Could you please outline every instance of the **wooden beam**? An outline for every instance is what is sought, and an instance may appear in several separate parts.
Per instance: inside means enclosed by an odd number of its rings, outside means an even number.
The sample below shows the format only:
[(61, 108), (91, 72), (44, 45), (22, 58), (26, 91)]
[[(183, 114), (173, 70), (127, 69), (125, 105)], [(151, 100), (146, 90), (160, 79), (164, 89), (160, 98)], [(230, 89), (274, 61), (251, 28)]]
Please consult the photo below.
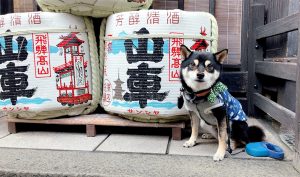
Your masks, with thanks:
[[(297, 67), (297, 71), (296, 88), (296, 118), (293, 123), (294, 123), (295, 127), (294, 126), (295, 136), (295, 155), (293, 161), (293, 165), (300, 173), (300, 29), (300, 23), (298, 18), (297, 24), (299, 25), (298, 32), (298, 53), (297, 57), (298, 57)], [(299, 7), (299, 2), (298, 5)]]
[(296, 30), (298, 29), (298, 25), (299, 13), (298, 13), (280, 19), (272, 22), (265, 25), (260, 26), (256, 28), (255, 33), (255, 39), (259, 40), (260, 39), (273, 36), (284, 33)]
[(137, 127), (146, 127), (167, 128), (185, 128), (185, 124), (183, 122), (167, 123), (149, 123), (137, 122), (122, 118), (118, 116), (116, 116), (108, 114), (92, 114), (90, 115), (83, 115), (75, 117), (63, 118), (56, 119), (36, 120), (19, 119), (15, 118), (8, 118), (7, 120), (8, 122), (21, 123), (45, 124), (49, 124), (68, 125), (95, 125), (112, 126), (116, 126)]
[(168, 123), (149, 123), (137, 122), (129, 120), (115, 116), (107, 114), (93, 114), (89, 115), (85, 115), (74, 117), (54, 119), (40, 120), (32, 120), (12, 118), (7, 118), (9, 133), (16, 133), (16, 124), (21, 123), (42, 124), (46, 124), (69, 125), (86, 125), (86, 133), (88, 137), (92, 137), (96, 136), (96, 125), (107, 126), (131, 127), (138, 127), (161, 128), (172, 128), (172, 138), (175, 140), (181, 140), (182, 133), (181, 129), (185, 128), (185, 122), (181, 121), (182, 122)]
[(255, 72), (257, 73), (275, 77), (288, 80), (295, 81), (296, 81), (296, 77), (297, 65), (296, 63), (290, 63), (274, 62), (256, 61), (255, 64)]
[(259, 5), (255, 5), (251, 6), (249, 13), (249, 17), (250, 17), (249, 21), (250, 25), (249, 24), (248, 51), (247, 49), (248, 55), (248, 92), (247, 96), (248, 100), (248, 115), (255, 116), (257, 116), (258, 112), (256, 112), (253, 102), (253, 95), (255, 92), (259, 92), (262, 90), (260, 81), (257, 78), (255, 72), (255, 61), (263, 61), (263, 46), (262, 42), (260, 42), (256, 41), (254, 37), (255, 35), (255, 29), (259, 26), (265, 25), (264, 24), (264, 20), (265, 6), (260, 4)]
[(254, 93), (253, 96), (253, 101), (254, 105), (258, 107), (258, 108), (266, 113), (279, 122), (289, 127), (290, 128), (294, 129), (294, 125), (293, 123), (296, 118), (295, 115), (295, 113), (286, 108), (271, 100), (258, 93)]
[(273, 58), (265, 58), (264, 61), (275, 62), (286, 62), (293, 63), (297, 63), (298, 60), (297, 57), (275, 57)]

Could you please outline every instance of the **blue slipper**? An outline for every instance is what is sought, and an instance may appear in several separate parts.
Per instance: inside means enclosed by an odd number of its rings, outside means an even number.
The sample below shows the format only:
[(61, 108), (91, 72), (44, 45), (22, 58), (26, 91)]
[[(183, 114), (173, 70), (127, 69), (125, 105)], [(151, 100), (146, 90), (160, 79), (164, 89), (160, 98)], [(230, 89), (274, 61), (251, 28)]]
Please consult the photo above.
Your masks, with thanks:
[(280, 147), (270, 143), (266, 142), (253, 142), (255, 143), (250, 143), (246, 145), (246, 151), (249, 155), (257, 157), (270, 157), (275, 159), (282, 160), (284, 157), (284, 153), (282, 149)]

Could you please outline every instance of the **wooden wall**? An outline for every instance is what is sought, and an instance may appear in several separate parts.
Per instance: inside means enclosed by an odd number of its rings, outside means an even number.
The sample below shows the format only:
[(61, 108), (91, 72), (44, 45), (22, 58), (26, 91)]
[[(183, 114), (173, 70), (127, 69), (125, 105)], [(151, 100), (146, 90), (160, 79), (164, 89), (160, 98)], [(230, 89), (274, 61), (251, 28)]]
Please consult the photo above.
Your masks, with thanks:
[(37, 5), (35, 0), (13, 0), (14, 7), (14, 11), (15, 13), (20, 12), (28, 12), (37, 11)]
[[(298, 31), (290, 33), (287, 33), (268, 38), (265, 42), (266, 44), (265, 51), (264, 60), (279, 62), (285, 62), (284, 58), (289, 57), (295, 57), (297, 54), (297, 47), (298, 49), (297, 41), (298, 37), (297, 35)], [(295, 82), (289, 81), (285, 81), (280, 79), (272, 78), (265, 78), (264, 86), (263, 87), (265, 95), (272, 95), (272, 100), (289, 109), (295, 112), (295, 107), (296, 99), (294, 95), (296, 95), (296, 86)], [(292, 14), (298, 11), (298, 0), (253, 0), (252, 4), (253, 3), (257, 3), (265, 5), (265, 12), (266, 10), (265, 19), (265, 23), (269, 23), (278, 19)], [(289, 62), (296, 62), (296, 60), (292, 60)]]
[[(242, 6), (243, 0), (216, 0), (215, 9), (215, 16), (217, 20), (219, 29), (219, 37), (218, 50), (226, 48), (230, 49), (229, 50), (229, 55), (228, 60), (225, 61), (226, 64), (231, 64), (236, 65), (241, 63), (241, 34), (242, 12)], [(184, 0), (184, 10), (191, 11), (202, 11), (209, 12), (209, 0)], [(153, 9), (174, 9), (178, 8), (178, 2), (173, 0), (154, 0), (153, 5)]]

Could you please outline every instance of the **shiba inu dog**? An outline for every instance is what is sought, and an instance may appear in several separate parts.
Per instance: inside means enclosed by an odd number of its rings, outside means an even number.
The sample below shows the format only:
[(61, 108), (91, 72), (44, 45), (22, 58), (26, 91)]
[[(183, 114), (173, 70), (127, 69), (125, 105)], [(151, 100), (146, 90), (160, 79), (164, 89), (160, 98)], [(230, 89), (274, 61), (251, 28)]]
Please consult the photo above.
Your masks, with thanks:
[[(178, 107), (180, 108), (184, 105), (189, 112), (191, 123), (192, 132), (190, 138), (182, 145), (185, 147), (191, 147), (195, 145), (198, 135), (198, 128), (199, 126), (207, 131), (218, 140), (218, 148), (213, 157), (213, 161), (222, 161), (225, 155), (227, 147), (227, 140), (230, 135), (230, 137), (232, 144), (232, 150), (239, 146), (242, 146), (249, 142), (263, 141), (264, 136), (264, 132), (258, 127), (253, 126), (249, 128), (246, 122), (247, 118), (239, 101), (232, 96), (228, 91), (226, 86), (220, 81), (221, 70), (221, 66), (228, 53), (227, 49), (215, 53), (192, 51), (185, 46), (183, 44), (180, 48), (182, 59), (180, 75), (182, 86), (181, 92), (182, 94), (178, 101)], [(231, 134), (228, 135), (227, 129), (226, 118), (230, 119)]]

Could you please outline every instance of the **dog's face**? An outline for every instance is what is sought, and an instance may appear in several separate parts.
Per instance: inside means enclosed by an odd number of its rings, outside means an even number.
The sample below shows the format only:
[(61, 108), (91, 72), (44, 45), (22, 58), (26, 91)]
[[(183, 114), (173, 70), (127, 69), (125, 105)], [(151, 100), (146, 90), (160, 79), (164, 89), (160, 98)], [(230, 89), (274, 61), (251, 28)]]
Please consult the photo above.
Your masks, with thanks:
[(228, 50), (226, 49), (223, 50), (214, 54), (207, 52), (196, 52), (198, 51), (193, 52), (188, 49), (184, 44), (180, 48), (182, 60), (180, 77), (183, 84), (189, 87), (193, 92), (197, 92), (203, 90), (209, 89), (217, 80), (220, 76), (221, 65), (227, 56)]

